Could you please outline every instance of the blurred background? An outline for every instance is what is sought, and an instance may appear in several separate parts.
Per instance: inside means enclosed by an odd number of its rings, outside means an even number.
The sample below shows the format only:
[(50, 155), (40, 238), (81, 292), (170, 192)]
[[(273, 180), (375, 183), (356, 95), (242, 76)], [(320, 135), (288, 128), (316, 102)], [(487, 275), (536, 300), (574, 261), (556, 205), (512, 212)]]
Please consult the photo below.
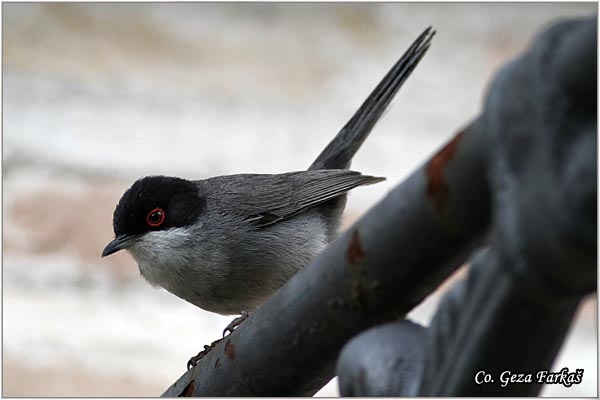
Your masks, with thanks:
[[(385, 182), (351, 192), (345, 223), (351, 223), (403, 179), (477, 113), (490, 79), (500, 66), (521, 53), (539, 30), (560, 18), (597, 14), (595, 3), (442, 3), (323, 4), (95, 3), (3, 3), (3, 396), (158, 396), (185, 371), (186, 360), (216, 338), (231, 319), (206, 312), (151, 286), (140, 277), (135, 262), (123, 252), (102, 260), (99, 253), (112, 237), (112, 211), (123, 192), (138, 176), (164, 174), (196, 179), (241, 172), (269, 173), (305, 169), (362, 102), (396, 60), (423, 29), (432, 24), (437, 31), (433, 45), (354, 160), (353, 169), (389, 179)], [(543, 396), (597, 396), (597, 304), (595, 298), (583, 303), (554, 367), (585, 368), (583, 383), (568, 388), (558, 385), (543, 388)], [(428, 324), (440, 296), (453, 283), (449, 281), (410, 315), (416, 321)], [(330, 396), (338, 394), (335, 380), (318, 394)]]

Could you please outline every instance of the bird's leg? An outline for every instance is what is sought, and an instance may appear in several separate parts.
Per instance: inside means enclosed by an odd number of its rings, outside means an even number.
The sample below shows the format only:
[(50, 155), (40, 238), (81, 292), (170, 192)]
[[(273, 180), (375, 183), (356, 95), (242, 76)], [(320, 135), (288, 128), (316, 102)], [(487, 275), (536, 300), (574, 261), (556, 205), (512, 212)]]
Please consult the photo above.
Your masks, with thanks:
[(187, 368), (188, 370), (193, 367), (221, 341), (223, 339), (219, 339), (214, 341), (209, 345), (204, 345), (204, 350), (200, 351), (196, 356), (191, 357), (187, 363)]
[(228, 332), (232, 333), (235, 329), (238, 326), (242, 323), (248, 318), (250, 314), (246, 311), (242, 311), (240, 317), (235, 318), (223, 331), (223, 336), (224, 338), (227, 332)]

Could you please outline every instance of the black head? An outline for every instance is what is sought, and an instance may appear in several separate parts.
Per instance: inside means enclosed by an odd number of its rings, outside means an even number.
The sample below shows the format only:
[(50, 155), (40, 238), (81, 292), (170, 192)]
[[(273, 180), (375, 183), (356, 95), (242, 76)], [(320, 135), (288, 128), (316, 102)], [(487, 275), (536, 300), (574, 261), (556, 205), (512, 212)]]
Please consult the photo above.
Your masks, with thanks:
[(204, 206), (204, 202), (195, 183), (181, 178), (158, 176), (149, 176), (137, 180), (123, 195), (116, 207), (113, 218), (113, 227), (116, 239), (105, 248), (103, 256), (111, 254), (130, 245), (133, 239), (151, 231), (165, 230), (170, 228), (187, 226), (192, 224), (196, 221)]

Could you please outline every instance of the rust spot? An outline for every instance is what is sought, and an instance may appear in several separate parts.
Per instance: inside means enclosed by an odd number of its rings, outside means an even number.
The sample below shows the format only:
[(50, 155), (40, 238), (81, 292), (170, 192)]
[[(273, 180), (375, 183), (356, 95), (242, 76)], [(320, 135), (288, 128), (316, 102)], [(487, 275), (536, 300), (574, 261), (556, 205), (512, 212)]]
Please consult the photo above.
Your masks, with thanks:
[(178, 397), (193, 397), (193, 395), (195, 387), (195, 380), (191, 380), (191, 382), (189, 383)]
[(354, 230), (350, 245), (347, 252), (347, 258), (351, 264), (355, 264), (362, 260), (366, 256), (361, 244), (359, 235), (358, 230)]
[(427, 195), (433, 202), (434, 206), (439, 213), (443, 212), (448, 200), (450, 193), (450, 189), (445, 179), (444, 170), (445, 165), (453, 158), (460, 140), (462, 136), (463, 132), (459, 132), (456, 136), (441, 149), (431, 160), (427, 166), (426, 171), (428, 178), (428, 183), (426, 191)]
[(220, 358), (216, 358), (218, 359), (216, 360), (214, 366), (215, 368), (219, 368), (220, 366)]
[(224, 353), (231, 362), (233, 362), (235, 358), (235, 349), (233, 343), (230, 341), (232, 340), (228, 340), (226, 344), (224, 349)]

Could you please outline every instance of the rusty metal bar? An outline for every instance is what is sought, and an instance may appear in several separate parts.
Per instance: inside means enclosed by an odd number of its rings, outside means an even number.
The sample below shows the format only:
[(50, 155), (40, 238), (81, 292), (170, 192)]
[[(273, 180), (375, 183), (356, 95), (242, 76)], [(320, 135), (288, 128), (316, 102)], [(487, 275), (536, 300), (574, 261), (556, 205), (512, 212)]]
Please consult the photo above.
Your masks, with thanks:
[[(494, 199), (494, 220), (490, 250), (482, 253), (474, 260), (469, 277), (463, 289), (451, 294), (442, 304), (431, 326), (432, 341), (420, 396), (533, 396), (538, 394), (545, 380), (539, 371), (550, 369), (563, 341), (581, 299), (597, 289), (597, 18), (580, 18), (557, 23), (540, 35), (525, 54), (503, 68), (492, 84), (481, 120), (490, 144), (490, 182)], [(479, 373), (480, 378), (487, 373), (495, 383), (477, 383), (474, 376)], [(572, 370), (570, 379), (577, 380), (577, 372)], [(510, 383), (511, 378), (524, 384)]]
[[(502, 69), (491, 86), (482, 115), (478, 121), (478, 135), (487, 138), (488, 173), (493, 199), (493, 222), (487, 248), (474, 258), (467, 279), (456, 284), (441, 302), (429, 328), (418, 328), (406, 322), (391, 324), (361, 333), (344, 348), (337, 367), (341, 394), (345, 396), (478, 396), (536, 396), (547, 381), (569, 386), (590, 378), (582, 369), (569, 371), (560, 367), (549, 373), (581, 299), (597, 290), (597, 18), (566, 20), (540, 34), (528, 51)], [(386, 348), (368, 344), (381, 339), (385, 330)]]

